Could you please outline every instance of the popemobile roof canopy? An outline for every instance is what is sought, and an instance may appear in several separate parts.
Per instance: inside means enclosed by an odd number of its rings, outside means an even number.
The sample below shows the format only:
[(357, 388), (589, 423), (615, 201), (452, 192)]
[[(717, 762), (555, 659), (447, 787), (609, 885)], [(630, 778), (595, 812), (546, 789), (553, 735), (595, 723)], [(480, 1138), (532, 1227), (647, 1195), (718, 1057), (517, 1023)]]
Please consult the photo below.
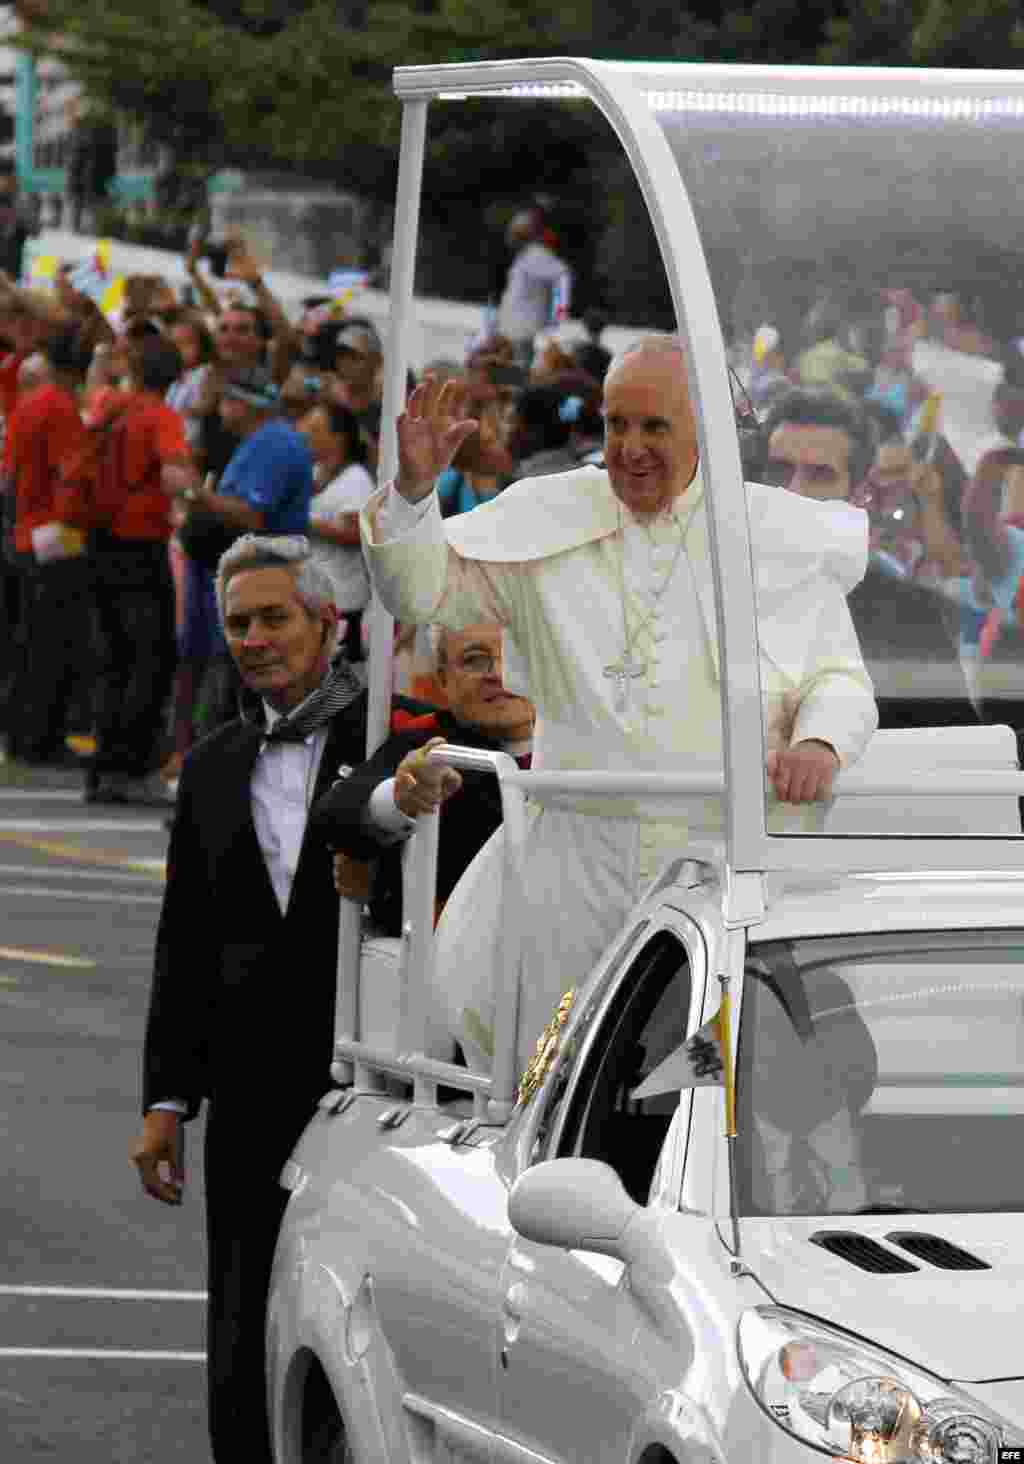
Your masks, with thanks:
[[(721, 313), (735, 308), (737, 261), (745, 246), (748, 269), (775, 269), (777, 279), (805, 267), (808, 246), (828, 269), (842, 255), (848, 271), (866, 254), (877, 259), (865, 279), (898, 278), (909, 249), (943, 260), (958, 238), (986, 238), (994, 251), (1015, 243), (1005, 203), (1024, 167), (1024, 73), (667, 65), (554, 58), (397, 69), (393, 78), (403, 117), (392, 270), (391, 328), (384, 402), (380, 482), (392, 479), (398, 461), (394, 422), (404, 400), (407, 334), (415, 308), (413, 286), (428, 105), (485, 97), (597, 106), (621, 142), (647, 206), (688, 354), (708, 496), (721, 670), (726, 802), (725, 861), (730, 870), (1021, 867), (1017, 840), (1003, 835), (845, 837), (768, 835), (765, 822), (764, 748), (749, 527)], [(377, 603), (373, 611), (370, 748), (385, 736), (391, 683), (391, 621)], [(909, 765), (904, 751), (885, 781), (885, 794), (966, 791), (949, 766), (938, 770), (924, 740), (920, 766)], [(999, 764), (967, 773), (972, 793), (1024, 793), (1024, 778)], [(979, 363), (946, 351), (947, 396), (960, 402)], [(617, 780), (600, 772), (569, 776), (564, 791), (611, 790)], [(851, 773), (840, 780), (851, 794), (857, 780)], [(976, 420), (981, 409), (974, 399), (966, 415)]]

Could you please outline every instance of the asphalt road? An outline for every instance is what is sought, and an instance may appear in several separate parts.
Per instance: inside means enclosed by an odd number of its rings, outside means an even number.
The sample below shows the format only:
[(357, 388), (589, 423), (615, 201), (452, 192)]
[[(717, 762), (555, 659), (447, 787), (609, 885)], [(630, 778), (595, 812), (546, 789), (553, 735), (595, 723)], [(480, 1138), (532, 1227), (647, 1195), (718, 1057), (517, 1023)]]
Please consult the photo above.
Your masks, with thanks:
[(0, 1222), (0, 1455), (5, 1464), (44, 1460), (72, 1464), (209, 1464), (205, 1430), (204, 1281), (199, 1122), (189, 1126), (189, 1184), (182, 1209), (167, 1209), (143, 1194), (127, 1152), (139, 1126), (140, 1054), (167, 836), (158, 814), (84, 807), (72, 781), (65, 786), (0, 787), (0, 1127), (4, 1180)]

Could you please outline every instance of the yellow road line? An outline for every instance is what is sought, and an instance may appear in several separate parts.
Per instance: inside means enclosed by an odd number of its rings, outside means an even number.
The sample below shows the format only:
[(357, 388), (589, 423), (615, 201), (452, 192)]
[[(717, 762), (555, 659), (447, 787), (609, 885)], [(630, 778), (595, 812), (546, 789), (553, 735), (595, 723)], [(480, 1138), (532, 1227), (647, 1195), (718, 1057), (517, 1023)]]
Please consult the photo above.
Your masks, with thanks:
[(64, 954), (59, 952), (0, 946), (0, 960), (6, 960), (63, 967), (86, 969), (95, 968), (97, 963), (92, 959)]
[(166, 860), (158, 858), (133, 858), (113, 851), (87, 848), (80, 845), (45, 839), (27, 834), (0, 832), (0, 842), (6, 843), (59, 857), (70, 861), (124, 869), (145, 873), (161, 880), (165, 878)]

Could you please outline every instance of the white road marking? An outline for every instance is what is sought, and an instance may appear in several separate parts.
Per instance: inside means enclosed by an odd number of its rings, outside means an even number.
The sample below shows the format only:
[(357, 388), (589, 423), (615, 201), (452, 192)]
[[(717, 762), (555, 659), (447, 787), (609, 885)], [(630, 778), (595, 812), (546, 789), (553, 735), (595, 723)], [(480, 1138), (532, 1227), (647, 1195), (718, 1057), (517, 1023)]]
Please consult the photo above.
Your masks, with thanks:
[(12, 1285), (0, 1285), (0, 1296), (19, 1296), (37, 1298), (100, 1299), (154, 1301), (181, 1301), (204, 1302), (208, 1299), (205, 1291), (113, 1288), (33, 1285)]
[(69, 879), (77, 881), (105, 881), (109, 883), (131, 883), (152, 887), (154, 874), (162, 867), (164, 861), (153, 860), (153, 873), (148, 873), (133, 866), (125, 869), (112, 866), (105, 866), (99, 870), (76, 867), (59, 868), (51, 864), (22, 865), (0, 863), (0, 879), (9, 876), (22, 876), (37, 877), (43, 874), (47, 880), (60, 879)]
[(98, 902), (115, 902), (121, 904), (146, 904), (159, 905), (162, 901), (162, 896), (157, 894), (149, 895), (136, 894), (113, 890), (108, 892), (95, 892), (77, 891), (39, 886), (16, 886), (0, 885), (0, 896), (7, 895), (25, 898), (65, 899)]
[(0, 946), (0, 960), (74, 968), (89, 969), (96, 968), (97, 962), (93, 959), (59, 952)]
[[(11, 819), (0, 816), (0, 828), (5, 832), (64, 832), (69, 830), (81, 833), (106, 833), (115, 832), (136, 834), (167, 833), (164, 822), (160, 820), (73, 819)], [(173, 808), (168, 804), (168, 815)]]
[(40, 802), (69, 802), (81, 805), (82, 801), (81, 790), (56, 789), (38, 790), (23, 788), (0, 787), (0, 802), (11, 801)]
[(184, 1362), (206, 1363), (206, 1352), (194, 1351), (128, 1350), (76, 1348), (0, 1347), (0, 1359), (107, 1360), (111, 1361)]

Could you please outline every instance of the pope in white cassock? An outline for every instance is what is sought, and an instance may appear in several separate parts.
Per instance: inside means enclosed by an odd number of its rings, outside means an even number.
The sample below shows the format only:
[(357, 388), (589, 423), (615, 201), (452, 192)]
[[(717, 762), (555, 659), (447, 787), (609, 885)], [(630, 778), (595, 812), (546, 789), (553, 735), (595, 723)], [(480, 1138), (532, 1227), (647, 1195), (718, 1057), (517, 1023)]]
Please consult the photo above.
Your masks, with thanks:
[[(361, 519), (367, 559), (379, 597), (396, 619), (453, 627), (498, 620), (505, 628), (505, 685), (536, 704), (534, 769), (721, 770), (723, 762), (714, 601), (696, 427), (683, 354), (673, 337), (645, 338), (613, 361), (604, 384), (606, 471), (591, 468), (521, 481), (470, 513), (443, 520), (432, 485), (477, 424), (464, 416), (465, 391), (456, 383), (421, 385), (398, 423), (399, 477), (371, 499)], [(814, 502), (777, 488), (748, 483), (748, 508), (755, 563), (768, 771), (778, 803), (770, 813), (770, 829), (800, 831), (815, 827), (837, 769), (857, 761), (877, 724), (876, 705), (844, 597), (864, 574), (867, 555), (867, 515), (844, 504)], [(563, 990), (584, 979), (664, 860), (684, 847), (687, 834), (711, 835), (722, 827), (718, 800), (699, 800), (685, 819), (658, 817), (658, 809), (592, 798), (585, 813), (552, 808), (534, 811), (523, 859), (527, 893), (518, 1048), (525, 1057)], [(479, 1042), (481, 996), (481, 970), (489, 967), (500, 881), (500, 848), (485, 845), (453, 894), (438, 930), (438, 967), (470, 1066), (486, 1059), (486, 1041)], [(423, 791), (438, 801), (458, 784), (450, 769), (422, 768)], [(459, 970), (475, 992), (467, 999)]]

